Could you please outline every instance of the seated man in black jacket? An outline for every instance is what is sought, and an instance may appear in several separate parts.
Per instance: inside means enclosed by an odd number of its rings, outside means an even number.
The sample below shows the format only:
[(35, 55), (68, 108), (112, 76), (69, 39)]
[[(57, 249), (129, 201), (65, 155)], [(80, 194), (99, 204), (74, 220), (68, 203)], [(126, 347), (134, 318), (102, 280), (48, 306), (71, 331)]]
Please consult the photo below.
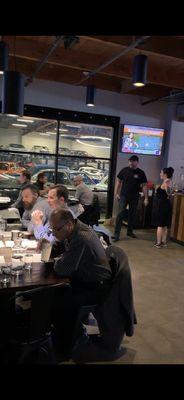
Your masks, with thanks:
[(55, 298), (53, 306), (53, 321), (55, 328), (55, 337), (57, 344), (63, 344), (65, 352), (68, 353), (71, 351), (72, 341), (78, 310), (81, 305), (97, 304), (101, 304), (104, 300), (109, 292), (111, 285), (111, 269), (104, 250), (99, 239), (94, 231), (89, 227), (73, 217), (70, 211), (63, 209), (55, 209), (50, 216), (50, 224), (57, 240), (65, 243), (65, 250), (61, 257), (55, 262), (54, 269), (59, 276), (70, 277), (71, 287), (65, 290), (57, 291), (57, 298)]

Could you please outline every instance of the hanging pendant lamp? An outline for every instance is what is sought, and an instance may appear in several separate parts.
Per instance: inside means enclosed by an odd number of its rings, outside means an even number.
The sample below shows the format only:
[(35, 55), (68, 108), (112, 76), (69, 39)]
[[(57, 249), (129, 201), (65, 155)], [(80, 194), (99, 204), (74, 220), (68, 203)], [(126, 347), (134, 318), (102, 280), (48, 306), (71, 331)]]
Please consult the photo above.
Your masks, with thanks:
[(148, 60), (147, 56), (141, 54), (136, 56), (135, 56), (134, 60), (133, 69), (133, 85), (138, 87), (145, 86), (145, 85), (147, 81), (147, 66)]
[(24, 114), (24, 89), (25, 79), (24, 75), (16, 71), (5, 71), (3, 79), (2, 96), (2, 113), (14, 116), (23, 116)]
[(2, 41), (0, 41), (0, 75), (4, 74), (4, 73), (8, 68), (8, 47), (6, 43)]
[(91, 106), (91, 107), (95, 106), (95, 95), (96, 89), (94, 85), (88, 85), (86, 91), (86, 104), (87, 106)]

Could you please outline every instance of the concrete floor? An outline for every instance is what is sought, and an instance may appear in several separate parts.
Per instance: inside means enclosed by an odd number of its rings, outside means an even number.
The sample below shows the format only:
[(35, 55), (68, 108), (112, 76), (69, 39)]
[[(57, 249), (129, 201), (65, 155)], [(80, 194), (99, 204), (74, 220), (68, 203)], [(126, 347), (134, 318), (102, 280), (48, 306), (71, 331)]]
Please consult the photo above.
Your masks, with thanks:
[[(119, 359), (109, 364), (184, 364), (184, 260), (184, 247), (173, 242), (169, 241), (167, 248), (158, 249), (153, 246), (155, 239), (156, 230), (136, 230), (137, 239), (133, 239), (126, 236), (126, 229), (122, 228), (122, 240), (115, 244), (120, 247), (127, 253), (132, 273), (135, 306), (138, 323), (135, 327), (135, 332), (133, 337), (124, 337), (123, 344), (127, 349), (127, 353)], [(95, 330), (92, 326), (90, 330)], [(97, 364), (105, 364), (101, 362)]]

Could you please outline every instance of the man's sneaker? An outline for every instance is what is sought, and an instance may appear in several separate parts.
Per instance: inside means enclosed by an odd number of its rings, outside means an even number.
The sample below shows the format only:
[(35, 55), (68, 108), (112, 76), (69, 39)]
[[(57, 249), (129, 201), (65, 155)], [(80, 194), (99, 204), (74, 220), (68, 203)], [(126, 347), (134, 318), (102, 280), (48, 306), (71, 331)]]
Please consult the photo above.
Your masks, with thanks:
[(133, 232), (127, 232), (127, 236), (134, 238), (138, 238), (137, 237)]
[(167, 247), (167, 242), (161, 242), (162, 247)]
[(155, 247), (160, 249), (161, 248), (162, 248), (161, 242), (159, 245), (159, 243), (155, 243), (154, 246)]

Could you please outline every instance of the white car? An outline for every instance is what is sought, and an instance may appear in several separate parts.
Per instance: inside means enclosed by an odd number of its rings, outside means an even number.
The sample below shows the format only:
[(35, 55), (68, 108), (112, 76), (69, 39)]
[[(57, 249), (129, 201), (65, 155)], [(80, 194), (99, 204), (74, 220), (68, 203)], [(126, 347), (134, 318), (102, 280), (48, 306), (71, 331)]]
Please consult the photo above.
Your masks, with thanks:
[(100, 182), (104, 175), (103, 171), (102, 171), (98, 169), (93, 167), (84, 166), (79, 168), (79, 172), (83, 172), (87, 173), (90, 177), (96, 181), (96, 183)]
[(11, 143), (11, 145), (10, 143), (7, 149), (13, 151), (23, 151), (23, 152), (27, 151), (24, 145), (20, 144)]
[(35, 145), (34, 145), (31, 150), (33, 152), (45, 153), (49, 153), (50, 152), (48, 147), (47, 146)]

